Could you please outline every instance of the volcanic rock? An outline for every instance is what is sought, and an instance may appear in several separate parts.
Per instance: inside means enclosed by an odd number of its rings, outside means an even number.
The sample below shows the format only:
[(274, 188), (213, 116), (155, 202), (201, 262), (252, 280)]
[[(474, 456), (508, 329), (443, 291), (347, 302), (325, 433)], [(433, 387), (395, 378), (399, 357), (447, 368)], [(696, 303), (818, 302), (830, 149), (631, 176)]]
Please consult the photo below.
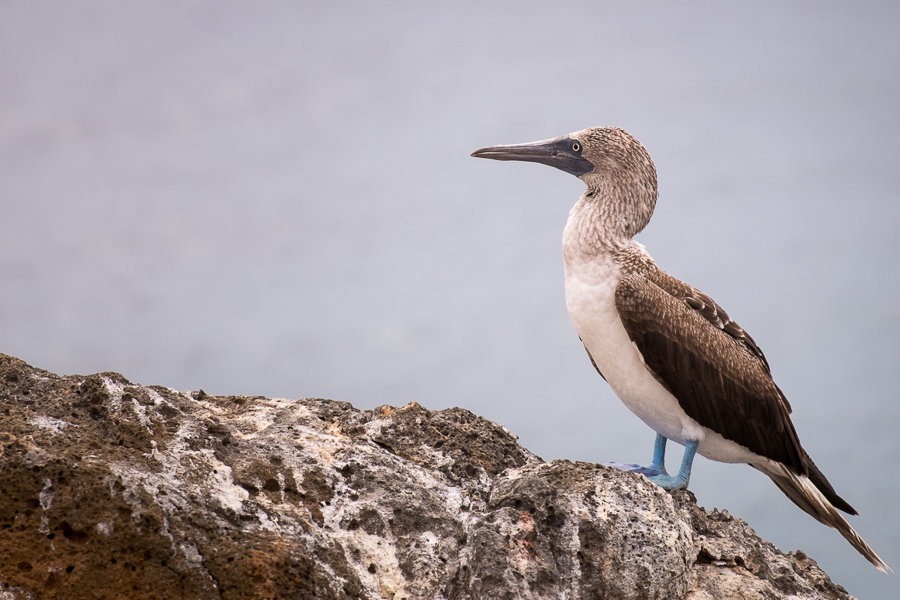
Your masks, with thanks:
[(0, 353), (0, 599), (37, 598), (88, 599), (265, 598), (320, 599), (683, 599), (743, 598), (848, 599), (848, 594), (801, 552), (783, 554), (736, 517), (698, 507), (690, 491), (665, 492), (642, 476), (592, 464), (563, 461), (545, 462), (521, 446), (507, 429), (459, 407), (433, 412), (417, 404), (364, 410), (333, 400), (226, 396), (134, 384), (115, 372), (60, 377)]

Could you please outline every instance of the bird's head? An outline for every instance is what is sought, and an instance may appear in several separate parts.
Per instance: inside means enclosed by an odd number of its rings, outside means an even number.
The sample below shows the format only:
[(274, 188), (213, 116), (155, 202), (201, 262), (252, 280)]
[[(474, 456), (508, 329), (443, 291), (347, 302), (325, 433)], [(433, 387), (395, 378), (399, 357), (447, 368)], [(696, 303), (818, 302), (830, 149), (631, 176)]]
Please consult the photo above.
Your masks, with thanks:
[(649, 221), (655, 207), (657, 195), (657, 180), (655, 166), (647, 151), (639, 141), (622, 129), (615, 127), (594, 127), (557, 138), (521, 144), (491, 146), (474, 151), (471, 156), (496, 160), (537, 162), (552, 166), (580, 178), (587, 186), (583, 200), (600, 204), (605, 213), (613, 219), (623, 235), (631, 237), (643, 229)]

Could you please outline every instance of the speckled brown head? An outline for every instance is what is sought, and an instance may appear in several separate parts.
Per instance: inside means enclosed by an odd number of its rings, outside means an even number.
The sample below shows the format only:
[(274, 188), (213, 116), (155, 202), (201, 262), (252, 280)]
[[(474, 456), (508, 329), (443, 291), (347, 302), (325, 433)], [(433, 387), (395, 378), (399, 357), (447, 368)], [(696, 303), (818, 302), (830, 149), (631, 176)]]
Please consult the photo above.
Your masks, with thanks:
[(557, 138), (522, 144), (489, 146), (473, 152), (471, 156), (499, 160), (537, 162), (555, 167), (581, 179), (588, 187), (581, 199), (602, 204), (605, 213), (622, 226), (621, 233), (630, 237), (641, 231), (649, 221), (655, 207), (657, 196), (657, 180), (655, 166), (647, 151), (639, 141), (621, 128), (613, 127), (594, 127)]

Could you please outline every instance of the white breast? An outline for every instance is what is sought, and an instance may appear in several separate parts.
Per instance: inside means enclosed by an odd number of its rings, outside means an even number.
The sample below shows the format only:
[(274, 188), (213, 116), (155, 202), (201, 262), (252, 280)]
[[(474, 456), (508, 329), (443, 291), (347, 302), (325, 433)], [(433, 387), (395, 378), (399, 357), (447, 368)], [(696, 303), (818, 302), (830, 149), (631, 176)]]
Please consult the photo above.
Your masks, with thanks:
[(621, 271), (609, 254), (591, 252), (586, 254), (578, 247), (577, 228), (571, 215), (564, 234), (565, 290), (568, 313), (577, 332), (597, 366), (613, 390), (628, 408), (654, 430), (667, 438), (682, 444), (688, 439), (701, 441), (698, 452), (711, 459), (726, 462), (754, 462), (755, 455), (745, 448), (728, 440), (700, 425), (685, 413), (677, 401), (653, 376), (647, 369), (640, 354), (628, 336), (615, 308), (615, 289), (621, 277)]
[(565, 288), (567, 307), (572, 323), (595, 363), (614, 391), (630, 410), (656, 431), (670, 439), (683, 443), (686, 437), (697, 439), (698, 431), (685, 432), (685, 423), (693, 421), (683, 411), (675, 398), (662, 387), (644, 366), (642, 359), (625, 331), (615, 307), (614, 294), (620, 275), (619, 268), (607, 257), (594, 257), (595, 260), (566, 262)]

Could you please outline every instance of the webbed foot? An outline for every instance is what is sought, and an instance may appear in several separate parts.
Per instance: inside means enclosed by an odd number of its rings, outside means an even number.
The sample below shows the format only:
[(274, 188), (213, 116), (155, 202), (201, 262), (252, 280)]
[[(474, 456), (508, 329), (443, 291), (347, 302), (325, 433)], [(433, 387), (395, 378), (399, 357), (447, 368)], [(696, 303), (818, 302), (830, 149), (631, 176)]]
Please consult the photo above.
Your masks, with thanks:
[(653, 462), (649, 467), (643, 467), (638, 465), (613, 462), (605, 464), (620, 470), (644, 474), (650, 481), (667, 490), (676, 489), (686, 489), (690, 478), (692, 463), (699, 445), (699, 441), (688, 441), (685, 447), (685, 451), (680, 470), (676, 476), (669, 475), (664, 467), (665, 457), (665, 450), (667, 438), (657, 433), (655, 444)]
[(686, 489), (688, 485), (688, 479), (684, 477), (679, 473), (678, 475), (672, 476), (666, 474), (651, 476), (647, 475), (649, 480), (666, 490), (679, 489)]

